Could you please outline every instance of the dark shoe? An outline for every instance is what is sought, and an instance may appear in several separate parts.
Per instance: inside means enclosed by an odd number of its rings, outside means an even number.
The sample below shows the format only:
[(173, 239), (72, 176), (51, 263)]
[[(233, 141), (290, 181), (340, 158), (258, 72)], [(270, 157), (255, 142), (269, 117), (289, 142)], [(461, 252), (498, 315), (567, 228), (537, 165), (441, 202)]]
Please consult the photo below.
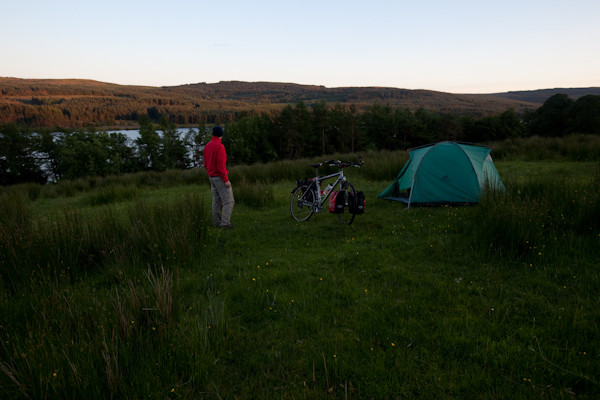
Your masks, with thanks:
[(219, 227), (225, 229), (230, 229), (234, 227), (234, 225), (233, 224), (229, 224), (227, 225), (223, 225)]

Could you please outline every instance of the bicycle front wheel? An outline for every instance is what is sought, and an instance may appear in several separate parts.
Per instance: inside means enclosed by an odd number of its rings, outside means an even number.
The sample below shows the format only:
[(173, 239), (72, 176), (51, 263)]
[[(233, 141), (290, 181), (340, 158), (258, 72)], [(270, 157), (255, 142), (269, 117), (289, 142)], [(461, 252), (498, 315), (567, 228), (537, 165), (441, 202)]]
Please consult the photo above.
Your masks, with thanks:
[(349, 225), (354, 221), (355, 215), (351, 202), (356, 198), (356, 193), (354, 188), (352, 184), (348, 182), (344, 182), (340, 191), (341, 193), (337, 195), (344, 195), (344, 207), (343, 212), (337, 214), (339, 221), (345, 224)]
[(314, 191), (309, 186), (303, 185), (297, 188), (293, 193), (291, 198), (290, 207), (291, 214), (294, 219), (298, 221), (305, 221), (309, 219), (314, 212), (314, 205), (316, 198)]

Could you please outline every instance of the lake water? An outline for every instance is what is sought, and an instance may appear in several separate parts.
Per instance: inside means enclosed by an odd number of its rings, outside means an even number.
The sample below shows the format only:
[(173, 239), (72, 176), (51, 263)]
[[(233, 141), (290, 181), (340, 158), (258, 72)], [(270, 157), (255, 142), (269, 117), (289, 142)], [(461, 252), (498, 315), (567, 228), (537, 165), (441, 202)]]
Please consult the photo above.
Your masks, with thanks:
[[(106, 132), (109, 133), (119, 133), (124, 135), (129, 139), (133, 141), (139, 137), (139, 131), (140, 130), (137, 129), (133, 130), (110, 130)], [(196, 132), (198, 132), (198, 128), (177, 128), (176, 131), (181, 135), (179, 136), (183, 138), (186, 135), (192, 130)], [(163, 131), (157, 130), (157, 133), (161, 134), (162, 132)]]

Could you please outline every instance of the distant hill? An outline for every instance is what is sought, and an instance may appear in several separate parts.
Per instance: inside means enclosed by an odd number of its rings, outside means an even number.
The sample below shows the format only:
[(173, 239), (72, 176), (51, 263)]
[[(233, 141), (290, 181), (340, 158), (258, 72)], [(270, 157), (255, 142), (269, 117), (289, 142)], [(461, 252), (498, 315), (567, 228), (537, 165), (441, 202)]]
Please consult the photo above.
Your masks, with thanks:
[(600, 95), (600, 87), (590, 87), (588, 88), (564, 88), (544, 89), (528, 91), (515, 91), (493, 94), (493, 96), (514, 100), (542, 104), (550, 97), (556, 94), (566, 94), (575, 101), (580, 97), (587, 95)]
[(512, 99), (502, 96), (474, 94), (455, 94), (426, 90), (413, 90), (384, 87), (345, 87), (329, 88), (322, 86), (304, 85), (287, 83), (226, 81), (213, 84), (202, 83), (162, 88), (172, 93), (180, 93), (195, 97), (213, 99), (239, 101), (251, 104), (259, 103), (280, 104), (295, 104), (302, 101), (308, 104), (323, 100), (330, 103), (354, 104), (360, 106), (365, 106), (377, 103), (399, 108), (414, 110), (424, 108), (432, 112), (483, 115), (495, 114), (511, 108), (518, 110), (538, 108), (541, 103), (534, 103), (517, 99)]
[(460, 115), (469, 114), (478, 117), (498, 114), (512, 108), (519, 113), (538, 108), (548, 98), (556, 93), (565, 93), (574, 98), (587, 94), (600, 94), (600, 88), (556, 89), (488, 94), (455, 94), (426, 90), (413, 90), (384, 87), (349, 87), (329, 88), (320, 86), (285, 83), (228, 81), (210, 84), (202, 83), (164, 87), (120, 85), (89, 80), (71, 79), (64, 80), (4, 78), (0, 77), (0, 123), (14, 122), (27, 123), (36, 126), (53, 126), (76, 127), (92, 124), (100, 126), (133, 124), (141, 114), (148, 113), (152, 116), (169, 115), (172, 121), (181, 125), (194, 125), (202, 122), (231, 121), (244, 112), (274, 112), (288, 105), (294, 105), (301, 101), (309, 106), (315, 102), (324, 101), (330, 104), (353, 104), (360, 110), (374, 104), (389, 105), (390, 107), (414, 110), (422, 108), (432, 112)]

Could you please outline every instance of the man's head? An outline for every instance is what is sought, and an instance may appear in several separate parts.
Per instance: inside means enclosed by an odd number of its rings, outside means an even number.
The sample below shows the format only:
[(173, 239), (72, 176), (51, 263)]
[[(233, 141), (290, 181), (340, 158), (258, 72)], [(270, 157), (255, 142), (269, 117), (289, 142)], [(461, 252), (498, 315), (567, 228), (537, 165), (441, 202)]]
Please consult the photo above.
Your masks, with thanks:
[(222, 127), (218, 126), (215, 126), (213, 129), (213, 136), (222, 137), (223, 135), (223, 131)]

